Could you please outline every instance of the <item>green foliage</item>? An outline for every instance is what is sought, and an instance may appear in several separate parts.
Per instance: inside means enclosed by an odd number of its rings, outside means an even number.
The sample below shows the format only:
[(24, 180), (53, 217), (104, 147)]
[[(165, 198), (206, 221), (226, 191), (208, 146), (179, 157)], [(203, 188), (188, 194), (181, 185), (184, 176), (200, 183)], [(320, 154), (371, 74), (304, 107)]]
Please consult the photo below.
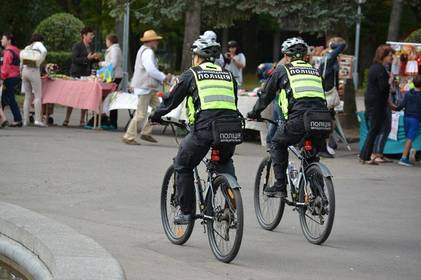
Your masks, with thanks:
[(327, 0), (320, 0), (316, 1), (310, 0), (304, 0), (300, 1), (292, 0), (263, 0), (259, 1), (249, 1), (254, 13), (269, 15), (277, 19), (282, 29), (293, 30), (301, 32), (309, 32), (313, 33), (318, 32), (323, 32), (327, 33), (333, 31), (338, 23), (343, 23), (348, 26), (351, 26), (355, 21), (355, 2), (352, 0), (346, 0), (342, 1), (336, 0), (331, 1)]
[(59, 13), (52, 16), (42, 21), (37, 27), (35, 31), (41, 34), (45, 37), (45, 44), (48, 50), (57, 51), (67, 51), (71, 50), (73, 45), (79, 41), (80, 41), (80, 32), (84, 25), (82, 21), (70, 14), (64, 13)]
[(61, 9), (55, 0), (32, 0), (30, 1), (14, 0), (12, 1), (2, 1), (0, 16), (0, 33), (8, 32), (12, 32), (15, 36), (17, 40), (17, 44), (19, 47), (23, 47), (27, 45), (35, 26), (37, 26), (40, 21), (53, 14), (61, 11)]
[(421, 43), (421, 29), (420, 29), (413, 31), (405, 40), (405, 42), (416, 43)]
[(58, 73), (61, 74), (69, 75), (72, 59), (72, 53), (70, 52), (66, 52), (60, 51), (62, 52), (48, 52), (48, 54), (46, 60), (47, 63), (54, 63), (58, 65), (60, 69), (59, 69)]

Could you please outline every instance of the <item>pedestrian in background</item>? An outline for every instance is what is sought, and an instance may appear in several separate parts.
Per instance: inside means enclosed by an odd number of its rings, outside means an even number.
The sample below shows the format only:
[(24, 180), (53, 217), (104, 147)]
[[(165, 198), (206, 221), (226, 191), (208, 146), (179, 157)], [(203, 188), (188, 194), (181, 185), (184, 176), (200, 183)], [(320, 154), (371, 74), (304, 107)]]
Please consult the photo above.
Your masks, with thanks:
[[(99, 61), (100, 55), (94, 52), (91, 45), (95, 36), (93, 29), (89, 27), (86, 27), (81, 30), (81, 42), (75, 44), (72, 49), (72, 62), (70, 72), (71, 77), (79, 78), (83, 76), (90, 76), (91, 72), (92, 64)], [(68, 126), (70, 118), (73, 108), (67, 106), (67, 110), (63, 126)], [(82, 108), (81, 113), (80, 122), (80, 126), (85, 126), (85, 117), (87, 110)]]
[(392, 63), (394, 50), (390, 46), (386, 45), (380, 45), (377, 49), (373, 60), (373, 64), (370, 66), (368, 74), (368, 82), (365, 94), (365, 106), (366, 110), (365, 115), (368, 127), (368, 134), (359, 156), (362, 163), (377, 165), (378, 163), (371, 157), (373, 150), (375, 141), (387, 119), (387, 109), (389, 98), (390, 86), (388, 69)]
[(238, 87), (241, 87), (243, 83), (243, 69), (245, 68), (246, 64), (246, 58), (245, 56), (240, 50), (239, 44), (235, 41), (229, 41), (228, 44), (228, 52), (224, 54), (225, 62), (225, 69), (230, 71), (233, 75), (238, 85)]
[[(2, 106), (0, 106), (0, 129), (5, 127), (9, 125), (9, 124), (2, 108)], [(2, 96), (2, 91), (3, 89), (1, 85), (0, 86), (0, 100)], [(1, 80), (0, 82), (1, 84)]]
[[(119, 86), (122, 80), (123, 76), (123, 70), (122, 65), (123, 61), (122, 52), (120, 47), (118, 43), (118, 38), (116, 34), (108, 34), (106, 37), (106, 43), (107, 49), (105, 55), (105, 61), (99, 63), (100, 67), (105, 67), (112, 64), (113, 74), (113, 82)], [(117, 129), (118, 114), (118, 110), (110, 110), (110, 122), (113, 127)]]
[(3, 85), (2, 108), (4, 108), (8, 104), (12, 112), (15, 121), (10, 124), (11, 127), (22, 127), (22, 118), (20, 110), (15, 97), (15, 92), (16, 88), (20, 81), (20, 58), (19, 60), (20, 51), (15, 45), (15, 39), (12, 33), (4, 33), (1, 39), (1, 44), (4, 48), (1, 58), (0, 62), (1, 68), (1, 76), (0, 81)]
[[(333, 37), (328, 41), (327, 45), (327, 49), (323, 52), (323, 56), (319, 68), (319, 72), (323, 79), (323, 86), (326, 96), (327, 106), (329, 110), (333, 110), (340, 102), (339, 93), (338, 93), (340, 84), (339, 81), (339, 67), (338, 56), (344, 51), (346, 47), (346, 43), (344, 39), (340, 37)], [(334, 139), (332, 135), (331, 135), (327, 143), (322, 146), (319, 155), (326, 158), (333, 158), (334, 150), (336, 148), (336, 144)]]
[[(43, 127), (48, 126), (42, 122), (42, 84), (41, 80), (40, 67), (47, 55), (47, 50), (43, 43), (44, 39), (42, 35), (34, 33), (31, 38), (30, 44), (21, 52), (21, 56), (22, 82), (25, 94), (24, 106), (23, 110), (24, 114), (23, 125), (27, 126), (29, 121), (30, 107), (32, 103), (32, 95), (34, 97), (35, 120), (33, 125)], [(24, 59), (26, 51), (28, 53), (28, 57), (33, 55), (33, 60), (28, 60)]]
[(403, 101), (397, 106), (396, 110), (400, 110), (404, 109), (404, 121), (406, 140), (405, 146), (399, 164), (405, 166), (413, 166), (409, 159), (409, 154), (412, 147), (412, 144), (416, 137), (418, 131), (420, 127), (421, 115), (421, 76), (414, 77), (413, 83), (415, 87), (405, 94)]
[(136, 95), (138, 95), (138, 102), (137, 109), (131, 121), (123, 138), (123, 142), (129, 145), (139, 145), (139, 143), (135, 140), (138, 133), (138, 126), (142, 126), (140, 139), (154, 143), (159, 142), (151, 136), (152, 128), (150, 121), (146, 119), (147, 117), (149, 105), (154, 110), (159, 106), (160, 100), (156, 93), (161, 90), (164, 82), (169, 83), (173, 77), (170, 73), (166, 75), (162, 72), (158, 70), (158, 61), (155, 55), (155, 51), (158, 49), (159, 43), (162, 38), (153, 30), (149, 30), (144, 32), (143, 36), (140, 40), (143, 44), (138, 51), (136, 58), (134, 75), (131, 84)]

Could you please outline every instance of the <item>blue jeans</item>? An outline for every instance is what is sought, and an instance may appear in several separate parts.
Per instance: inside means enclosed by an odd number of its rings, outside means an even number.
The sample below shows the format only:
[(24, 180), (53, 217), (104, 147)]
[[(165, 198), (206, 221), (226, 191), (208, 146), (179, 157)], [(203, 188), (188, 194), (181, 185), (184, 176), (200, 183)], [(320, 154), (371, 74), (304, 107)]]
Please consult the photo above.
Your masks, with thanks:
[(9, 78), (5, 80), (4, 81), (4, 89), (2, 97), (2, 105), (3, 109), (8, 104), (12, 112), (14, 119), (15, 122), (21, 122), (22, 120), (20, 110), (15, 98), (15, 90), (20, 80), (19, 76), (14, 78)]

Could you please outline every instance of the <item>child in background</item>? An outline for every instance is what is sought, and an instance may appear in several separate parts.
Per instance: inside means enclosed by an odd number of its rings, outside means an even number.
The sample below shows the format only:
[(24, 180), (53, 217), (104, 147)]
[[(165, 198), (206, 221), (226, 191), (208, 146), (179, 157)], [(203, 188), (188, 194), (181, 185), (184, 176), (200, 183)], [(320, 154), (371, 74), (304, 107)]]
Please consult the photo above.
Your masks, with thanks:
[(415, 139), (418, 131), (420, 127), (421, 115), (421, 76), (416, 76), (413, 81), (414, 88), (411, 88), (409, 92), (405, 94), (403, 101), (396, 108), (396, 110), (400, 110), (404, 109), (404, 122), (406, 138), (407, 138), (402, 156), (399, 162), (400, 165), (407, 166), (413, 166), (408, 157), (412, 146), (412, 143)]

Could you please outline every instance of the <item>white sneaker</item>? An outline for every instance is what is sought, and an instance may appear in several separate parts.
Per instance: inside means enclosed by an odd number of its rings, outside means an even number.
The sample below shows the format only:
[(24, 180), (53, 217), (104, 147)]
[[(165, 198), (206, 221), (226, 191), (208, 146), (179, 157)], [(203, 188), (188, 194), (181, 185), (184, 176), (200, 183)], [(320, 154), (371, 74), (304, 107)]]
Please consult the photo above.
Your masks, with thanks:
[(409, 160), (411, 163), (415, 163), (416, 161), (416, 150), (412, 148), (410, 150), (409, 156)]
[(328, 145), (327, 146), (327, 152), (332, 155), (335, 155), (335, 150)]
[(47, 125), (42, 122), (36, 121), (34, 123), (35, 126), (40, 127), (49, 127)]

